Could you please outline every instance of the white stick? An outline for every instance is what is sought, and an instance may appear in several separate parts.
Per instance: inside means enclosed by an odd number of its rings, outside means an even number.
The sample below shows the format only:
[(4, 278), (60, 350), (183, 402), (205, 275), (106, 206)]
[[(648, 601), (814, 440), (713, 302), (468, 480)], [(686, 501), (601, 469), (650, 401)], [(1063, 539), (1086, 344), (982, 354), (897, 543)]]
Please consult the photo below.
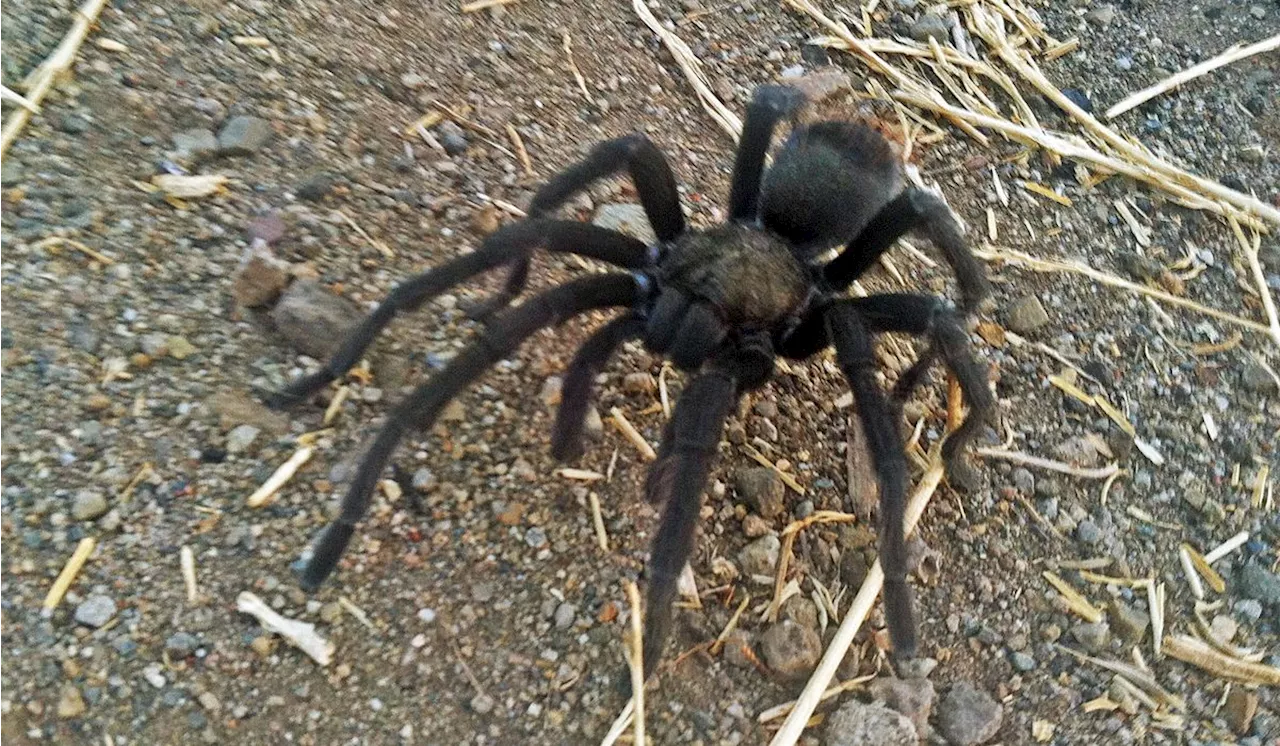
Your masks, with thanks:
[[(885, 577), (878, 559), (872, 566), (818, 666), (781, 728), (770, 742), (770, 746), (792, 746), (797, 743), (804, 729), (826, 690), (882, 588)], [(910, 535), (942, 478), (944, 470), (941, 460), (935, 457), (920, 481), (906, 508), (905, 533)]]
[(700, 67), (700, 63), (686, 43), (660, 23), (649, 9), (645, 0), (633, 0), (632, 4), (635, 12), (653, 32), (660, 37), (680, 66), (688, 81), (694, 88), (704, 108), (719, 125), (737, 142), (742, 128), (742, 121), (722, 103), (711, 89), (705, 74)]
[(255, 508), (265, 505), (296, 472), (305, 463), (310, 459), (314, 451), (312, 447), (306, 446), (297, 451), (292, 457), (278, 468), (266, 482), (247, 499), (246, 503), (248, 507)]
[(250, 592), (240, 592), (237, 598), (237, 608), (240, 612), (249, 614), (257, 618), (265, 630), (278, 634), (291, 644), (304, 652), (322, 666), (330, 664), (335, 648), (334, 644), (316, 633), (314, 624), (286, 618), (271, 609), (261, 598)]
[(1105, 116), (1110, 119), (1122, 114), (1143, 103), (1186, 82), (1231, 63), (1260, 53), (1274, 50), (1280, 47), (1280, 34), (1247, 46), (1234, 45), (1217, 56), (1181, 71), (1154, 85), (1130, 95), (1114, 105), (1105, 112)]
[(1250, 534), (1246, 531), (1242, 531), (1224, 542), (1214, 549), (1204, 555), (1204, 558), (1210, 565), (1221, 559), (1237, 549), (1248, 541)]
[(195, 603), (198, 599), (198, 589), (195, 571), (194, 555), (192, 549), (188, 546), (183, 545), (180, 550), (180, 566), (186, 587), (187, 599), (189, 603)]

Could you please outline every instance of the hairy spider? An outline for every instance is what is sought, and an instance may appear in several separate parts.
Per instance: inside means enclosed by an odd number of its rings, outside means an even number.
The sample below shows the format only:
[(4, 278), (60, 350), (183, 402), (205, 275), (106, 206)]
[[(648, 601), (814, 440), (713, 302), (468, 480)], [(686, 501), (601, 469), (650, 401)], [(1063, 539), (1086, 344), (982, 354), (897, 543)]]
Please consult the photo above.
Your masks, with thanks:
[[(360, 464), (335, 520), (321, 535), (302, 574), (302, 586), (313, 590), (334, 570), (394, 449), (407, 431), (428, 429), (449, 400), (537, 331), (592, 309), (623, 308), (624, 312), (597, 329), (577, 351), (566, 372), (550, 445), (556, 459), (578, 457), (594, 378), (620, 344), (634, 338), (692, 375), (662, 436), (657, 459), (646, 476), (646, 497), (663, 511), (648, 563), (644, 658), (646, 679), (654, 670), (669, 632), (678, 577), (692, 552), (702, 495), (728, 417), (739, 397), (769, 381), (777, 355), (802, 360), (834, 344), (836, 358), (852, 390), (881, 488), (880, 553), (884, 569), (886, 616), (897, 658), (915, 657), (916, 641), (903, 532), (907, 470), (897, 408), (938, 357), (954, 373), (972, 413), (943, 445), (948, 467), (958, 468), (957, 454), (994, 407), (984, 372), (973, 357), (962, 321), (989, 292), (986, 280), (945, 204), (928, 192), (906, 186), (902, 164), (886, 139), (865, 124), (827, 121), (804, 125), (795, 120), (805, 97), (792, 87), (763, 86), (749, 105), (732, 177), (728, 223), (704, 231), (687, 228), (672, 173), (660, 150), (639, 133), (599, 144), (583, 160), (550, 180), (534, 196), (527, 219), (490, 234), (480, 248), (402, 283), (354, 330), (328, 364), (273, 396), (273, 406), (288, 406), (312, 395), (351, 368), (396, 313), (412, 309), (473, 275), (505, 265), (513, 268), (502, 291), (479, 309), (484, 316), (498, 311), (478, 340), (396, 406)], [(962, 299), (958, 310), (934, 296), (902, 293), (847, 297), (843, 291), (904, 233), (921, 228), (942, 251), (957, 277)], [(602, 227), (546, 217), (593, 181), (628, 169), (658, 242), (651, 246)], [(578, 253), (631, 271), (586, 276), (542, 292), (515, 309), (501, 310), (525, 288), (533, 250)], [(875, 381), (872, 336), (889, 332), (925, 336), (929, 347), (896, 383), (891, 403)], [(784, 119), (793, 121), (792, 133), (766, 173), (765, 159), (776, 128)], [(832, 261), (820, 264), (817, 256), (842, 244), (845, 248)]]

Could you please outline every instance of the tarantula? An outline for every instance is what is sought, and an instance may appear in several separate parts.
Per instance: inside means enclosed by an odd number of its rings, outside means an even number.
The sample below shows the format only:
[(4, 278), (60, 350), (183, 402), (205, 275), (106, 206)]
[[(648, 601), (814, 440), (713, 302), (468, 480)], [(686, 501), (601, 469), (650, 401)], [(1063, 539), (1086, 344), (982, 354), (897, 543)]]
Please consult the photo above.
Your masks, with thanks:
[[(881, 489), (880, 554), (884, 568), (886, 616), (897, 659), (914, 658), (916, 641), (903, 532), (907, 470), (897, 408), (938, 357), (954, 373), (972, 412), (944, 444), (944, 459), (955, 469), (961, 449), (994, 407), (984, 372), (973, 357), (962, 321), (990, 291), (981, 268), (967, 248), (946, 204), (928, 192), (905, 186), (904, 170), (891, 144), (866, 124), (835, 121), (802, 124), (797, 120), (805, 97), (792, 87), (762, 86), (749, 105), (732, 175), (728, 223), (705, 230), (687, 228), (673, 175), (662, 153), (642, 134), (599, 143), (582, 161), (552, 178), (535, 194), (526, 219), (491, 233), (479, 249), (403, 282), (352, 332), (328, 364), (271, 397), (276, 407), (297, 404), (348, 371), (390, 320), (480, 272), (510, 265), (504, 289), (476, 311), (491, 321), (478, 340), (396, 406), (363, 459), (341, 504), (341, 513), (319, 538), (300, 578), (304, 589), (313, 590), (334, 570), (395, 447), (409, 430), (427, 430), (450, 399), (539, 330), (593, 309), (621, 308), (623, 312), (594, 331), (575, 354), (565, 374), (550, 445), (556, 459), (578, 457), (594, 377), (623, 342), (635, 339), (692, 375), (662, 435), (657, 459), (646, 476), (646, 498), (663, 511), (648, 565), (643, 657), (647, 679), (654, 670), (670, 628), (678, 577), (692, 553), (704, 487), (719, 446), (723, 425), (741, 395), (769, 381), (778, 355), (803, 360), (832, 345), (855, 398)], [(903, 292), (847, 298), (843, 291), (904, 233), (920, 227), (942, 251), (957, 277), (962, 298), (958, 310), (938, 297)], [(657, 240), (654, 246), (591, 224), (547, 217), (591, 182), (628, 169)], [(542, 292), (517, 308), (502, 310), (527, 284), (531, 254), (537, 248), (586, 256), (629, 270), (582, 277)], [(890, 332), (924, 336), (929, 347), (895, 385), (891, 404), (874, 379), (873, 335)], [(793, 122), (792, 132), (767, 172), (764, 162), (776, 128), (784, 119)], [(818, 256), (842, 244), (844, 250), (823, 264)]]

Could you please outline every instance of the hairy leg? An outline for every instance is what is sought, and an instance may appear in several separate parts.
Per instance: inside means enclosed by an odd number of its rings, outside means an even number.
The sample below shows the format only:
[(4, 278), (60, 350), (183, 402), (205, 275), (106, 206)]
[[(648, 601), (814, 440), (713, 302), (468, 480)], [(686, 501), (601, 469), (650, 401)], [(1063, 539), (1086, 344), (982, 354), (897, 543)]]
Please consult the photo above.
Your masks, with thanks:
[(881, 494), (880, 557), (885, 577), (884, 593), (885, 613), (896, 658), (912, 659), (916, 652), (916, 626), (907, 578), (908, 565), (904, 533), (907, 469), (904, 447), (888, 402), (875, 379), (875, 363), (871, 335), (858, 312), (848, 305), (838, 302), (829, 308), (826, 315), (830, 337), (835, 347), (837, 360), (852, 390), (870, 454), (876, 469)]
[[(661, 152), (646, 136), (638, 133), (600, 143), (582, 160), (556, 175), (535, 194), (528, 211), (529, 219), (544, 217), (562, 206), (565, 202), (597, 180), (613, 175), (625, 169), (630, 173), (643, 208), (658, 240), (663, 243), (671, 241), (685, 231), (685, 221), (674, 176), (666, 159)], [(501, 291), (472, 310), (472, 317), (483, 318), (504, 307), (524, 289), (528, 279), (530, 258), (526, 255), (513, 259), (511, 271)]]
[(654, 539), (647, 571), (646, 612), (643, 654), (646, 679), (652, 674), (661, 656), (672, 623), (672, 607), (677, 591), (678, 579), (693, 552), (703, 490), (717, 451), (724, 423), (737, 399), (737, 383), (728, 368), (713, 365), (712, 369), (694, 378), (681, 396), (669, 425), (662, 454), (651, 468), (646, 487), (650, 501), (663, 506), (659, 527)]
[(340, 349), (319, 371), (294, 381), (267, 400), (274, 409), (291, 406), (314, 394), (356, 364), (377, 336), (398, 313), (416, 310), (425, 302), (470, 277), (508, 262), (514, 257), (524, 256), (539, 247), (555, 252), (572, 252), (627, 268), (638, 269), (648, 266), (649, 254), (643, 243), (609, 230), (573, 221), (533, 220), (509, 225), (488, 237), (476, 251), (456, 258), (401, 283), (347, 337)]
[(894, 400), (904, 401), (920, 381), (933, 361), (940, 358), (956, 379), (971, 411), (963, 423), (949, 436), (943, 447), (943, 455), (950, 471), (958, 475), (961, 483), (972, 483), (960, 456), (983, 424), (995, 415), (996, 405), (987, 383), (987, 377), (971, 348), (968, 333), (957, 316), (943, 300), (932, 296), (902, 293), (874, 295), (841, 302), (859, 313), (869, 328), (876, 332), (900, 332), (926, 337), (930, 344), (918, 361), (901, 376), (894, 390)]
[(639, 300), (642, 290), (629, 274), (610, 274), (585, 277), (554, 288), (499, 316), (476, 343), (470, 346), (429, 382), (419, 387), (395, 408), (360, 464), (342, 501), (340, 516), (326, 528), (316, 545), (312, 558), (303, 571), (301, 583), (305, 589), (315, 589), (334, 570), (352, 535), (356, 524), (366, 512), (372, 492), (395, 448), (407, 431), (429, 428), (446, 404), (491, 366), (514, 352), (523, 341), (540, 329), (589, 309), (632, 305)]
[(757, 220), (759, 211), (760, 189), (766, 156), (777, 125), (784, 119), (792, 117), (807, 103), (804, 95), (797, 89), (785, 86), (765, 85), (757, 88), (748, 107), (736, 156), (729, 199), (729, 220), (747, 223)]
[(638, 338), (643, 331), (645, 322), (641, 316), (629, 314), (615, 318), (596, 330), (578, 350), (566, 371), (562, 387), (561, 402), (556, 414), (551, 441), (552, 456), (562, 462), (578, 457), (582, 452), (582, 433), (588, 406), (590, 405), (594, 379), (620, 345), (628, 340)]
[(958, 226), (945, 203), (932, 193), (914, 188), (907, 188), (885, 206), (846, 248), (824, 268), (824, 276), (834, 289), (845, 289), (871, 266), (897, 239), (916, 228), (924, 229), (931, 241), (939, 247), (955, 273), (962, 297), (961, 310), (966, 315), (972, 313), (989, 294), (990, 289), (982, 267), (966, 245)]

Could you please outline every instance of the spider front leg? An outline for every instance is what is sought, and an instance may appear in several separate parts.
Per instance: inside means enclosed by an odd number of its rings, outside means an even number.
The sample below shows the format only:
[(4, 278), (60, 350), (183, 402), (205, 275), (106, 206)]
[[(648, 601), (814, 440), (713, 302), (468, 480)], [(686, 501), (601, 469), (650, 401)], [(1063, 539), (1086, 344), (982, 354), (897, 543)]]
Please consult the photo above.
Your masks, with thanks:
[(277, 409), (290, 407), (311, 396), (345, 373), (359, 361), (376, 337), (398, 313), (415, 310), (427, 301), (468, 278), (506, 263), (514, 257), (526, 256), (540, 246), (551, 252), (570, 252), (604, 261), (624, 268), (641, 269), (649, 264), (649, 249), (641, 242), (613, 231), (578, 222), (542, 219), (526, 221), (506, 226), (488, 237), (475, 252), (461, 256), (401, 283), (349, 334), (336, 354), (318, 371), (295, 381), (267, 398), (268, 405)]
[(795, 87), (767, 85), (757, 88), (747, 109), (734, 165), (729, 202), (729, 219), (738, 222), (750, 222), (756, 219), (759, 212), (760, 190), (766, 156), (777, 125), (784, 119), (794, 117), (806, 103), (805, 95)]
[(914, 187), (906, 189), (886, 205), (845, 249), (842, 253), (823, 268), (824, 279), (835, 289), (843, 290), (866, 271), (899, 238), (915, 228), (923, 228), (932, 242), (936, 244), (955, 273), (962, 297), (961, 311), (966, 316), (975, 311), (990, 294), (990, 287), (982, 267), (965, 244), (960, 228), (946, 204), (934, 194)]
[(831, 304), (825, 314), (828, 333), (836, 351), (837, 362), (845, 376), (853, 393), (858, 413), (877, 474), (881, 497), (879, 554), (885, 577), (884, 586), (885, 615), (896, 659), (902, 661), (915, 657), (917, 646), (916, 628), (910, 588), (907, 582), (908, 564), (904, 532), (907, 468), (904, 446), (898, 431), (898, 424), (886, 398), (875, 381), (875, 361), (870, 333), (857, 310), (842, 302)]
[[(646, 136), (637, 133), (601, 143), (593, 148), (586, 158), (558, 174), (538, 190), (529, 206), (528, 219), (545, 217), (594, 182), (627, 169), (630, 173), (643, 209), (660, 243), (670, 242), (685, 231), (685, 221), (674, 176), (666, 159), (661, 152)], [(512, 258), (511, 270), (500, 292), (470, 309), (472, 318), (484, 318), (509, 304), (526, 287), (531, 259), (525, 255)]]
[(515, 351), (523, 341), (540, 329), (579, 313), (596, 308), (633, 305), (642, 298), (644, 289), (632, 275), (608, 274), (585, 277), (548, 290), (498, 317), (477, 341), (452, 360), (444, 370), (418, 388), (395, 408), (362, 461), (342, 501), (340, 515), (325, 530), (316, 544), (312, 558), (302, 572), (301, 586), (312, 591), (333, 571), (352, 536), (356, 524), (366, 512), (371, 495), (393, 452), (404, 435), (411, 429), (428, 429), (448, 402), (493, 365)]
[(703, 493), (711, 467), (718, 452), (723, 426), (737, 399), (738, 384), (729, 367), (714, 364), (712, 368), (693, 379), (680, 397), (670, 422), (662, 455), (651, 467), (646, 487), (650, 501), (664, 507), (658, 529), (653, 541), (647, 572), (646, 606), (643, 644), (644, 678), (649, 679), (659, 662), (672, 623), (672, 606), (677, 594), (678, 579), (693, 552)]

